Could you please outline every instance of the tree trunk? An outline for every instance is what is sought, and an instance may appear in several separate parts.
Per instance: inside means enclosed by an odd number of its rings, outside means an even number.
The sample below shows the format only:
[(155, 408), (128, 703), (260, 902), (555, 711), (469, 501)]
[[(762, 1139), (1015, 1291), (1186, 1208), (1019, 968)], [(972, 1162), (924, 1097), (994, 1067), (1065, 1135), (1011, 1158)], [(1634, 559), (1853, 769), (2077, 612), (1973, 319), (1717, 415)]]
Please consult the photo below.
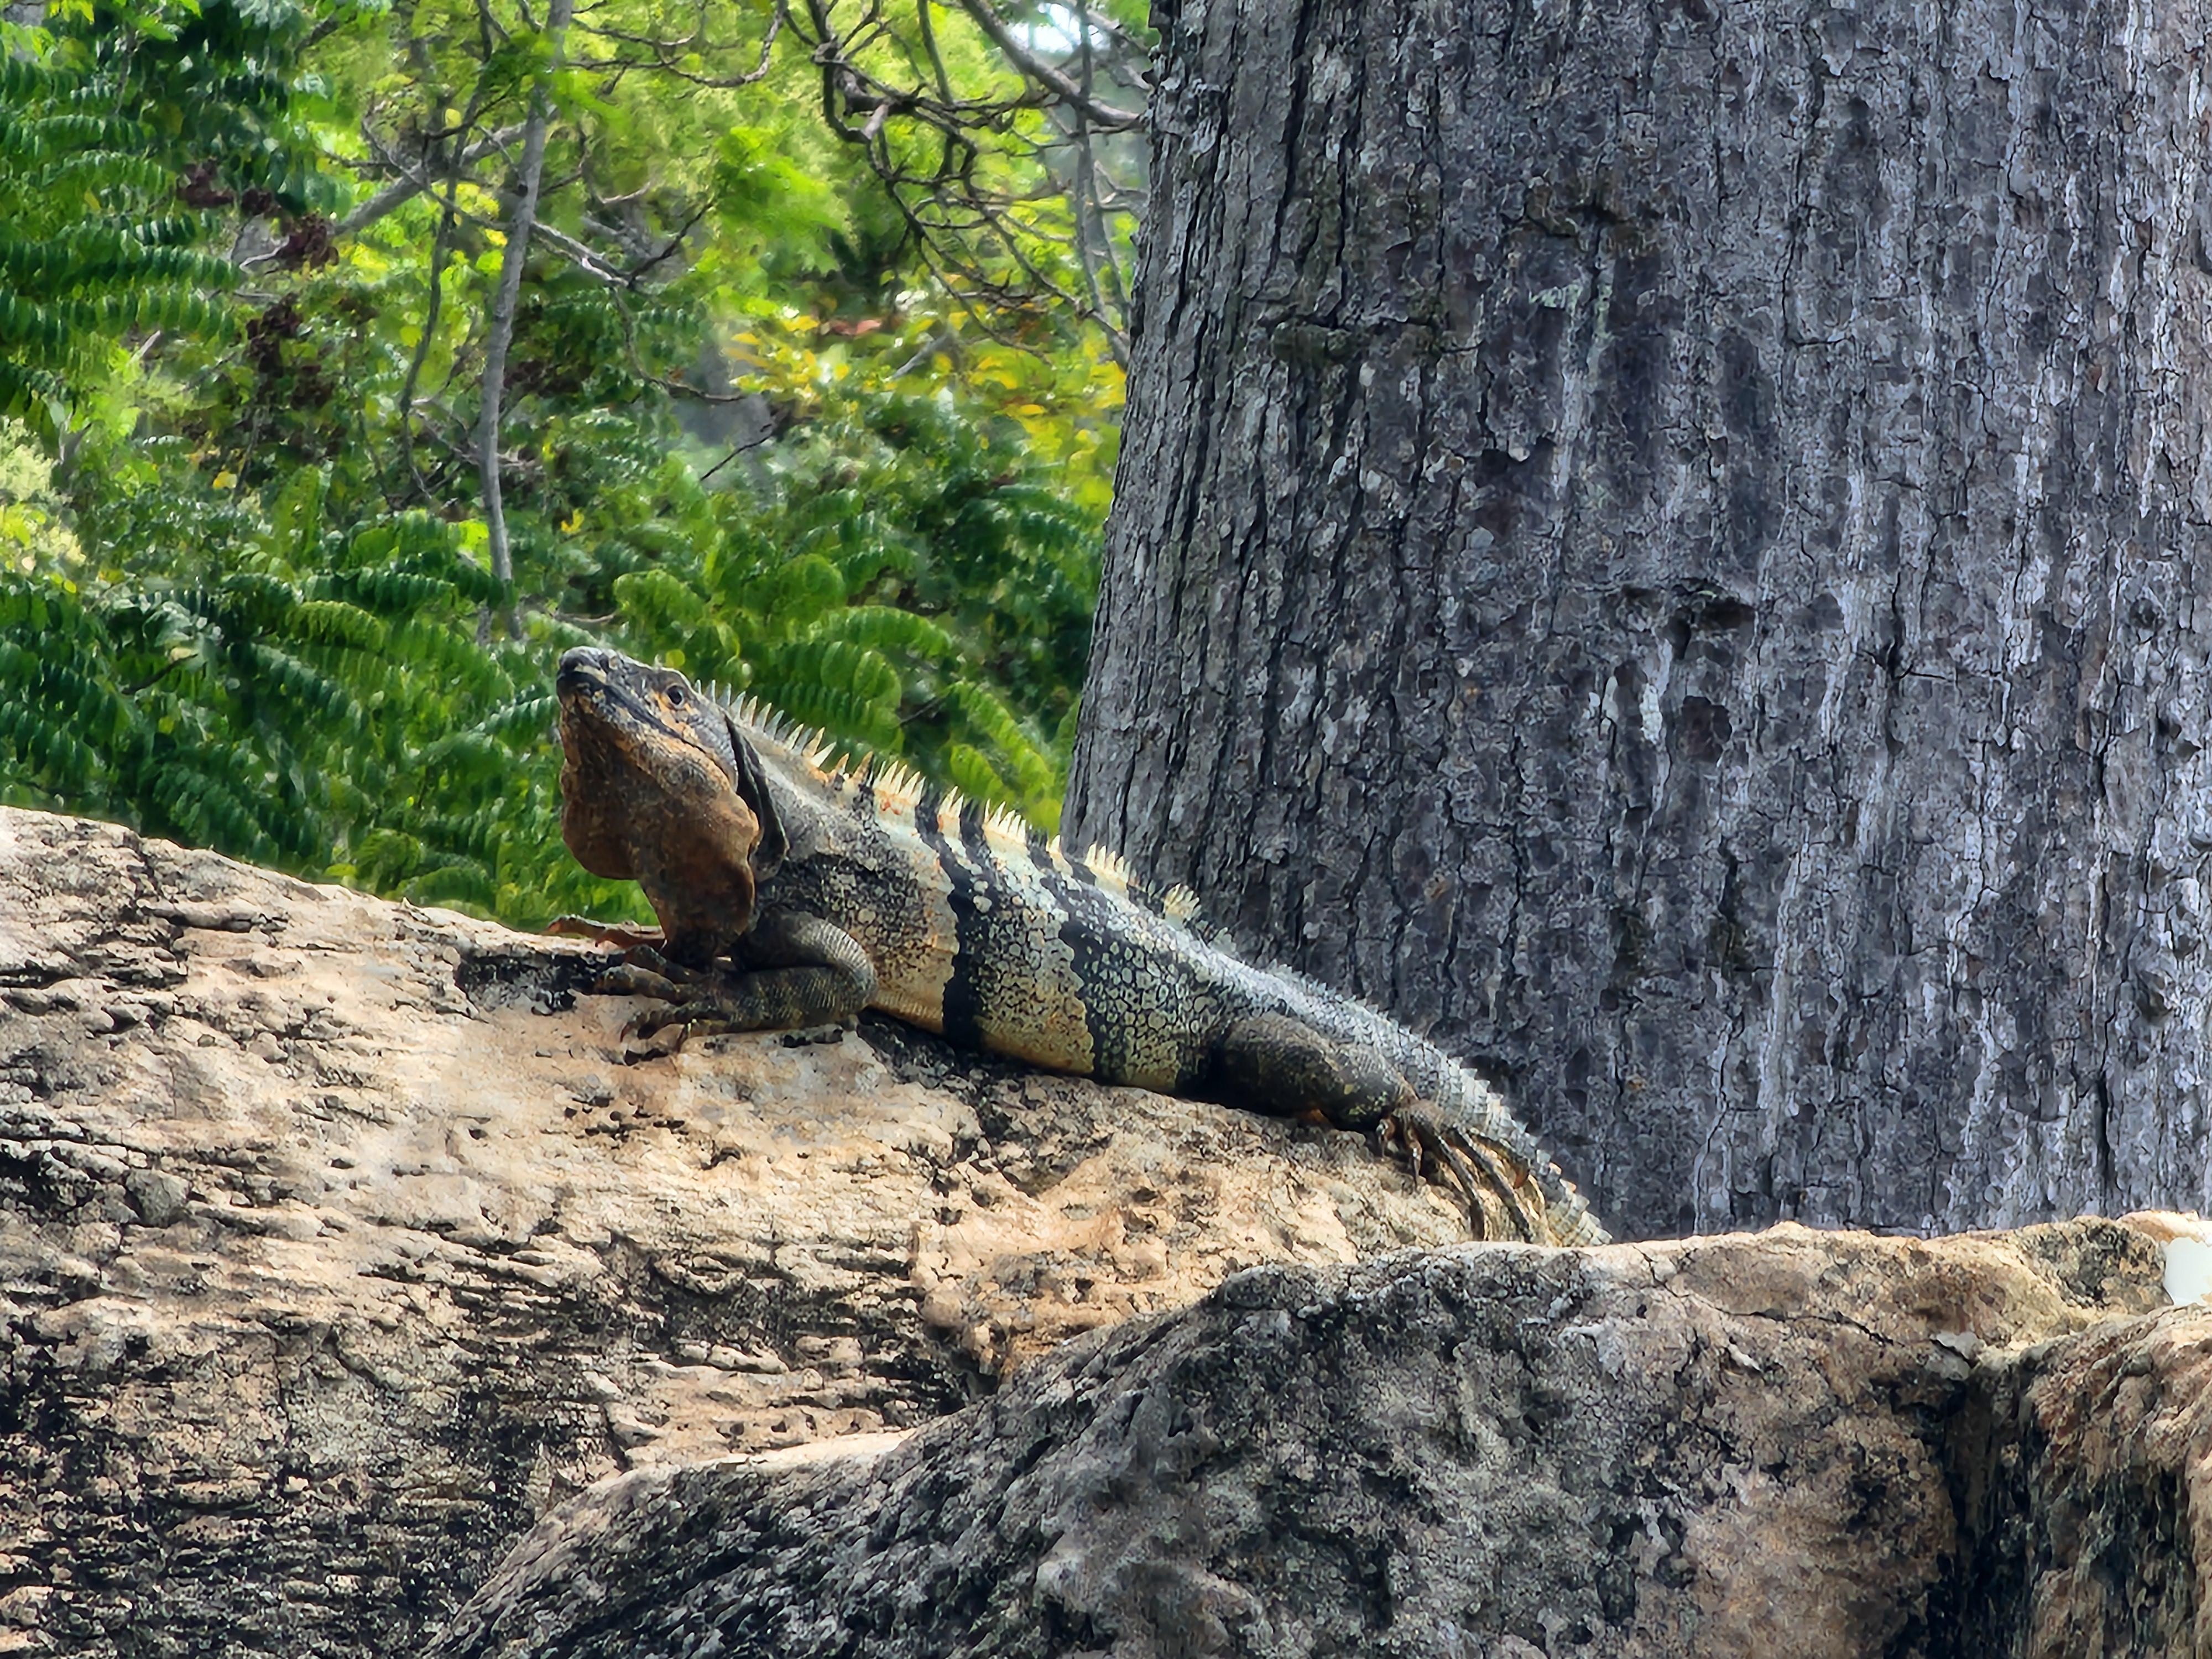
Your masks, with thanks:
[(1069, 794), (1070, 835), (1128, 848), (1159, 878), (1190, 880), (1243, 941), (1389, 1006), (1497, 1077), (1612, 1225), (1630, 1235), (1801, 1220), (1945, 1229), (2154, 1204), (2212, 1207), (2204, 1137), (2212, 777), (2207, 775), (2208, 272), (2212, 272), (2203, 0), (2160, 7), (1785, 0), (1447, 7), (1306, 0), (1279, 9), (1194, 4), (1166, 15), (1140, 325), (1097, 638)]

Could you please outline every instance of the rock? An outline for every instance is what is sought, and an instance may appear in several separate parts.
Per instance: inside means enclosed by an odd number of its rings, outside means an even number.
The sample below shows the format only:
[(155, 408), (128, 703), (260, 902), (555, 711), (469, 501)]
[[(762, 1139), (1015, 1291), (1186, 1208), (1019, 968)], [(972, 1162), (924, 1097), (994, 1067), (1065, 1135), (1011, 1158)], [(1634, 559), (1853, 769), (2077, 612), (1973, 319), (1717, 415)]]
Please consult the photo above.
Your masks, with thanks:
[(734, 1037), (633, 1062), (617, 1035), (631, 1004), (586, 995), (588, 949), (270, 875), (101, 825), (0, 809), (0, 1651), (75, 1655), (580, 1656), (1324, 1653), (1936, 1655), (2164, 1651), (2192, 1641), (2212, 1514), (2197, 1510), (2212, 1312), (2168, 1303), (2212, 1284), (2206, 1229), (2154, 1216), (1925, 1242), (1804, 1231), (1565, 1253), (1458, 1245), (1455, 1211), (1354, 1138), (997, 1066), (880, 1022), (839, 1042)]
[(547, 1506), (623, 1469), (907, 1429), (956, 1408), (1064, 1337), (1189, 1301), (1236, 1271), (1268, 1261), (1336, 1261), (1459, 1237), (1455, 1211), (1354, 1137), (996, 1066), (884, 1023), (842, 1041), (791, 1047), (773, 1036), (714, 1039), (679, 1055), (628, 1063), (617, 1030), (635, 1003), (575, 994), (593, 971), (587, 947), (282, 878), (100, 824), (0, 808), (0, 1653), (410, 1655)]
[(159, 1170), (133, 1170), (122, 1179), (126, 1197), (143, 1224), (152, 1227), (167, 1227), (185, 1216), (190, 1188), (180, 1177)]
[(432, 1650), (442, 1659), (1090, 1655), (1790, 1656), (2143, 1653), (2193, 1649), (2211, 1513), (2201, 1509), (2212, 1312), (2166, 1306), (2164, 1240), (2184, 1227), (2154, 1217), (1924, 1241), (1782, 1228), (1765, 1235), (1568, 1253), (1482, 1245), (1344, 1267), (1268, 1267), (1237, 1275), (1191, 1310), (1145, 1317), (1070, 1345), (979, 1403), (889, 1448), (793, 1468), (743, 1460), (640, 1471), (603, 1484), (539, 1523)]

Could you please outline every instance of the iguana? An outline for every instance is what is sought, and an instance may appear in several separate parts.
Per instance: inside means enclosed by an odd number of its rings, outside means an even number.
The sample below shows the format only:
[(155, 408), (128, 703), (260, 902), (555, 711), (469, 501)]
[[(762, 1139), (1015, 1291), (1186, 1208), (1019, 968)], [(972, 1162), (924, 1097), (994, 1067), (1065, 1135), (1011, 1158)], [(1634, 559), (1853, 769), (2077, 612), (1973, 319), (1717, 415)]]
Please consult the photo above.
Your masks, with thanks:
[(800, 1027), (848, 1019), (870, 1006), (963, 1045), (1067, 1073), (1369, 1132), (1458, 1188), (1478, 1237), (1510, 1231), (1535, 1242), (1581, 1245), (1607, 1238), (1583, 1203), (1495, 1093), (1436, 1047), (1359, 1003), (1288, 971), (1253, 967), (1201, 935), (1188, 892), (1148, 893), (1113, 856), (1073, 854), (1010, 817), (950, 794), (895, 763), (831, 764), (834, 745), (752, 703), (697, 690), (680, 673), (599, 648), (574, 648), (559, 662), (564, 840), (586, 870), (639, 883), (660, 923), (659, 933), (568, 922), (627, 950), (598, 988), (658, 999), (632, 1029), (690, 1034)]

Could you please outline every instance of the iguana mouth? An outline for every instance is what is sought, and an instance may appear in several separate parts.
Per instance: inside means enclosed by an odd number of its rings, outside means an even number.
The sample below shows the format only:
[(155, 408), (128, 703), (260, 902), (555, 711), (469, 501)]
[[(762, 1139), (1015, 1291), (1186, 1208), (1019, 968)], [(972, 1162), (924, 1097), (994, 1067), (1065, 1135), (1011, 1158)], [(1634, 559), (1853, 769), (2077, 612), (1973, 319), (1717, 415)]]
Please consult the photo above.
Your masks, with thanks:
[(563, 761), (561, 776), (563, 839), (586, 871), (611, 879), (637, 879), (659, 918), (672, 950), (699, 965), (712, 959), (751, 926), (758, 880), (771, 872), (784, 847), (781, 832), (763, 849), (763, 823), (775, 822), (764, 781), (751, 775), (725, 712), (678, 673), (599, 648), (578, 647), (562, 653), (556, 674)]

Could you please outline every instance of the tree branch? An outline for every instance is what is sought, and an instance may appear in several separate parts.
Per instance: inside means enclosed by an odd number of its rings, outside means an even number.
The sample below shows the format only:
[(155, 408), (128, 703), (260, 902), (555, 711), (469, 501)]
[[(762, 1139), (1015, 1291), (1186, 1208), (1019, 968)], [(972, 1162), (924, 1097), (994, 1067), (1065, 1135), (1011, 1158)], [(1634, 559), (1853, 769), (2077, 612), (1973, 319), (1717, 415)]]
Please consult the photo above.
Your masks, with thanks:
[(1062, 101), (1082, 111), (1089, 119), (1103, 127), (1117, 131), (1136, 127), (1145, 119), (1142, 111), (1129, 111), (1098, 101), (1083, 87), (1027, 49), (1018, 40), (989, 0), (959, 0), (963, 9), (1021, 71), (1043, 86)]
[(477, 438), (478, 459), (494, 577), (504, 586), (513, 583), (513, 568), (501, 494), (500, 440), (504, 382), (527, 250), (536, 218), (551, 108), (550, 74), (559, 66), (565, 33), (573, 11), (574, 0), (550, 0), (546, 27), (551, 48), (550, 64), (534, 79), (525, 127), (517, 200), (502, 252), (500, 278), (489, 319), (482, 386)]
[[(419, 171), (402, 171), (399, 177), (354, 210), (334, 227), (337, 235), (357, 234), (433, 185), (434, 179), (427, 167)], [(453, 160), (453, 169), (455, 173), (505, 146), (526, 132), (526, 124), (495, 130), (465, 149)], [(403, 167), (404, 164), (395, 161), (392, 165)]]

